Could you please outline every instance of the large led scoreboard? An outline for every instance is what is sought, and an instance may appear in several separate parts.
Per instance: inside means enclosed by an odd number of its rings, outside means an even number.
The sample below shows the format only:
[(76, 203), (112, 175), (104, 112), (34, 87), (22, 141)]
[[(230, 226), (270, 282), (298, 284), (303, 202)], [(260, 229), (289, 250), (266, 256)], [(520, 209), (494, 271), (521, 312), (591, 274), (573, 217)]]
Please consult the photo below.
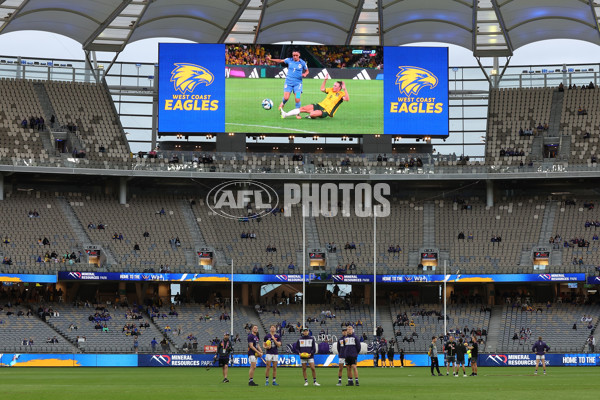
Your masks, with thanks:
[[(233, 49), (244, 45), (160, 43), (159, 48), (159, 105), (158, 126), (160, 133), (180, 133), (184, 134), (229, 132), (275, 134), (386, 134), (407, 137), (422, 137), (443, 138), (449, 135), (448, 64), (448, 49), (426, 47), (376, 47), (367, 49), (347, 46), (328, 46), (333, 53), (344, 54), (377, 60), (359, 68), (356, 64), (332, 67), (323, 66), (319, 57), (323, 57), (314, 46), (289, 46), (277, 56), (288, 62), (273, 62), (270, 55), (253, 65), (229, 57), (230, 64), (226, 64), (226, 56)], [(344, 82), (349, 101), (343, 101), (324, 118), (302, 119), (291, 118), (281, 119), (278, 107), (286, 90), (291, 90), (290, 99), (284, 107), (285, 112), (296, 108), (295, 97), (300, 99), (298, 106), (316, 104), (323, 105), (326, 97), (336, 82)], [(306, 71), (302, 65), (293, 62), (291, 51), (299, 51), (305, 59)], [(272, 100), (273, 108), (265, 110), (261, 105), (266, 98)], [(291, 82), (292, 76), (298, 76), (298, 69), (307, 75), (299, 81)], [(340, 99), (346, 93), (338, 93)]]

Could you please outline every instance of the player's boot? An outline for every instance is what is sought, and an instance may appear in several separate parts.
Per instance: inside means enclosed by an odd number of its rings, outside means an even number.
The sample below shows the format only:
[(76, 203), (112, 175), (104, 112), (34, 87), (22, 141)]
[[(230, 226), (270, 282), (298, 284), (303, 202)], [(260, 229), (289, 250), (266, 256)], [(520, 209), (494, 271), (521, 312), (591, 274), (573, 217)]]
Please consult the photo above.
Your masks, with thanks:
[(279, 384), (277, 382), (273, 381), (272, 386), (279, 386)]
[(226, 378), (224, 378), (222, 382), (223, 383), (229, 383), (229, 380)]
[(247, 384), (250, 386), (258, 386), (258, 384), (257, 384), (253, 381), (251, 381)]
[(286, 118), (286, 114), (284, 110), (282, 108), (278, 109), (280, 110), (280, 114), (282, 119), (285, 119)]
[(314, 381), (313, 384), (315, 386), (320, 386), (320, 384), (316, 381)]
[(305, 381), (304, 386), (308, 386), (308, 381)]

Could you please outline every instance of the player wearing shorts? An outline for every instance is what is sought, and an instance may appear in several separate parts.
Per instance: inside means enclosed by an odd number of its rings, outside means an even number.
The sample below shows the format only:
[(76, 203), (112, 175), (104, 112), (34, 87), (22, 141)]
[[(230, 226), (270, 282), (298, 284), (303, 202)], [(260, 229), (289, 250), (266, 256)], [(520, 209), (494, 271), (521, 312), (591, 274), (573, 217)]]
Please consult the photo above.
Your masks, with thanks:
[(278, 109), (282, 111), (284, 106), (289, 99), (291, 93), (295, 93), (295, 105), (296, 109), (301, 109), (301, 99), (303, 80), (309, 73), (306, 62), (300, 58), (300, 51), (292, 51), (292, 57), (284, 59), (273, 59), (267, 56), (267, 61), (270, 61), (278, 63), (284, 63), (288, 66), (288, 70), (284, 85), (284, 95)]
[(316, 373), (314, 362), (314, 355), (316, 352), (316, 341), (314, 337), (309, 335), (309, 329), (305, 327), (303, 330), (302, 335), (298, 340), (296, 344), (296, 347), (301, 358), (302, 369), (303, 375), (305, 381), (304, 386), (308, 386), (307, 371), (307, 364), (310, 366), (313, 378), (313, 386), (319, 386), (321, 385), (317, 382)]
[(471, 352), (471, 362), (472, 374), (469, 376), (477, 376), (477, 372), (478, 370), (477, 366), (478, 352), (478, 344), (477, 339), (475, 335), (472, 335), (471, 342), (469, 348)]
[(450, 366), (452, 366), (453, 374), (454, 378), (458, 376), (457, 372), (455, 359), (456, 355), (456, 343), (453, 336), (450, 336), (448, 341), (445, 346), (444, 351), (446, 356), (445, 361), (446, 361), (447, 375), (448, 377), (449, 373)]
[(381, 337), (381, 338), (379, 342), (379, 349), (378, 347), (379, 354), (379, 358), (381, 362), (381, 366), (384, 368), (386, 367), (386, 363), (387, 363), (386, 359), (388, 346), (387, 342), (384, 337)]
[(345, 366), (345, 354), (344, 339), (347, 334), (347, 329), (345, 326), (342, 330), (342, 337), (336, 342), (338, 353), (339, 362), (338, 375), (338, 381), (337, 386), (341, 386), (342, 384), (343, 371)]
[(325, 99), (319, 103), (309, 105), (289, 111), (287, 113), (281, 110), (281, 117), (284, 118), (294, 115), (298, 117), (300, 113), (308, 113), (311, 119), (331, 117), (333, 118), (339, 107), (344, 101), (349, 101), (349, 95), (345, 83), (342, 81), (337, 81), (332, 88), (326, 88), (328, 77), (326, 77), (323, 82), (320, 90), (327, 95)]
[(249, 386), (258, 386), (253, 379), (257, 361), (257, 357), (262, 357), (263, 353), (260, 347), (260, 340), (258, 334), (258, 327), (254, 324), (251, 329), (251, 332), (248, 336), (248, 360), (250, 364), (249, 377)]
[(228, 376), (228, 366), (230, 355), (233, 351), (233, 348), (230, 339), (230, 333), (226, 332), (222, 341), (220, 341), (217, 347), (217, 352), (218, 362), (222, 369), (224, 379), (223, 379), (222, 383), (229, 383)]
[(391, 367), (394, 368), (395, 347), (395, 341), (390, 340), (389, 344), (388, 342), (389, 347), (388, 348), (387, 357)]
[(463, 373), (463, 377), (467, 377), (466, 373), (465, 364), (465, 356), (467, 352), (467, 347), (466, 347), (468, 344), (459, 338), (456, 348), (456, 376), (458, 376), (460, 369), (461, 365), (462, 367)]
[[(347, 369), (347, 373), (348, 381), (347, 386), (359, 386), (359, 381), (357, 367), (357, 358), (359, 353), (361, 349), (361, 345), (360, 341), (353, 331), (353, 328), (350, 324), (347, 328), (347, 333), (344, 339), (345, 362)], [(354, 375), (354, 384), (352, 379)]]
[(278, 349), (281, 345), (281, 339), (280, 335), (276, 333), (276, 326), (271, 324), (270, 329), (270, 333), (265, 336), (263, 344), (266, 351), (265, 362), (266, 360), (266, 369), (265, 373), (266, 379), (265, 386), (269, 386), (269, 376), (271, 364), (273, 369), (273, 375), (272, 386), (278, 386), (278, 383), (276, 381), (276, 376), (278, 360)]
[(541, 335), (532, 347), (532, 352), (536, 353), (536, 362), (535, 375), (537, 375), (539, 364), (541, 360), (544, 376), (546, 373), (546, 369), (545, 356), (546, 352), (550, 350), (550, 347), (543, 341)]

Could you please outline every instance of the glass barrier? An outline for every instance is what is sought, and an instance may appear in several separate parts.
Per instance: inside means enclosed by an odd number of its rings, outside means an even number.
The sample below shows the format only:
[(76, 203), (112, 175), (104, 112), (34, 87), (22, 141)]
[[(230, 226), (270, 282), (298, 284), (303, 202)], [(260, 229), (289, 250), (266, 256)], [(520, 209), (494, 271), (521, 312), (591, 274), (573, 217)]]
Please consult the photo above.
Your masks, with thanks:
[[(439, 165), (452, 156), (410, 155), (395, 155), (386, 162), (377, 162), (377, 156), (369, 155), (356, 156), (359, 162), (351, 160), (349, 164), (342, 165), (343, 158), (338, 155), (307, 155), (300, 161), (292, 161), (293, 154), (280, 155), (275, 159), (273, 154), (259, 156), (245, 155), (233, 153), (205, 154), (204, 163), (202, 158), (195, 160), (182, 155), (177, 162), (166, 157), (170, 153), (158, 154), (156, 158), (129, 158), (125, 161), (121, 160), (103, 161), (69, 157), (57, 157), (42, 161), (38, 159), (0, 159), (0, 166), (25, 167), (40, 167), (126, 171), (210, 173), (273, 174), (326, 174), (349, 175), (401, 175), (488, 174), (537, 174), (587, 172), (599, 172), (600, 170), (596, 163), (588, 164), (569, 164), (565, 162), (535, 162), (530, 165), (520, 166), (506, 166), (484, 165), (478, 161), (473, 162), (456, 161), (457, 165)], [(288, 162), (271, 162), (271, 160), (282, 159), (288, 157)], [(409, 162), (420, 158), (423, 163)], [(263, 156), (268, 161), (263, 161)]]

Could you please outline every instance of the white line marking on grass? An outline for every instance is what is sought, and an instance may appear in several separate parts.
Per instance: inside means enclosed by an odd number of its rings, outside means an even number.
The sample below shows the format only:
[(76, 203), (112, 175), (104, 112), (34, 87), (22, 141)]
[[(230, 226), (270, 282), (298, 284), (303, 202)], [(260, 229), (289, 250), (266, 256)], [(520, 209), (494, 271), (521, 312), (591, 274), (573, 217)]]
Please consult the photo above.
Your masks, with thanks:
[(287, 128), (276, 126), (272, 126), (258, 125), (250, 124), (230, 123), (226, 123), (226, 125), (235, 125), (240, 126), (255, 127), (272, 129), (281, 130), (287, 130), (297, 132), (313, 134), (318, 133), (318, 132), (309, 131), (305, 130), (289, 128)]

